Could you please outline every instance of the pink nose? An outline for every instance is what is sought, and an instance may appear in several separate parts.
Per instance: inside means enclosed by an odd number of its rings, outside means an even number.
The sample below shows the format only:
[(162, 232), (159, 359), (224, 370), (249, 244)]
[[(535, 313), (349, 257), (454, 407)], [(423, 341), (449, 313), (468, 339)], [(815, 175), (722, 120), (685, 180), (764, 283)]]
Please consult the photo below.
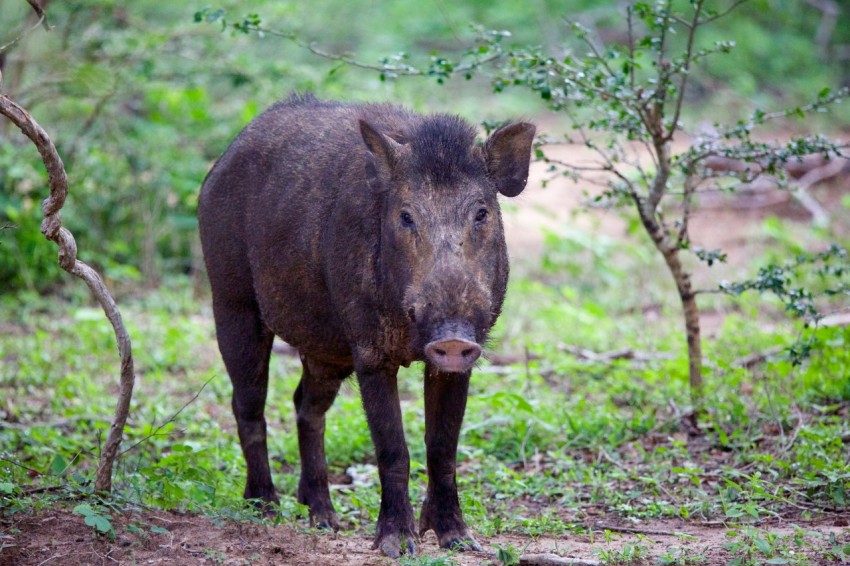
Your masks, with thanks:
[(425, 346), (425, 353), (429, 361), (433, 363), (441, 372), (458, 373), (468, 371), (481, 354), (481, 347), (474, 342), (462, 339), (453, 338), (431, 342)]

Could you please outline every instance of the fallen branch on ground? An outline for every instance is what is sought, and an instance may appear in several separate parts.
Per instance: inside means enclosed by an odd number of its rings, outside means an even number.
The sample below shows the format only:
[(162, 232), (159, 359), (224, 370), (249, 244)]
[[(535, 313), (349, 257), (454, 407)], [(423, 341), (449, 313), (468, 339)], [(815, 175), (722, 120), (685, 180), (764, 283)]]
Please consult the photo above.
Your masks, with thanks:
[(572, 345), (558, 344), (557, 348), (578, 358), (589, 361), (598, 362), (609, 363), (616, 360), (631, 360), (641, 362), (663, 359), (673, 359), (675, 356), (665, 353), (651, 353), (636, 351), (630, 348), (625, 348), (604, 352), (597, 352)]
[(746, 369), (751, 369), (760, 364), (766, 361), (783, 350), (783, 347), (774, 347), (761, 352), (756, 352), (740, 358), (733, 363), (733, 367), (740, 367)]
[(521, 566), (598, 566), (602, 563), (598, 560), (562, 557), (551, 553), (545, 553), (541, 554), (523, 554), (518, 561)]
[(485, 352), (483, 357), (489, 361), (493, 366), (503, 366), (523, 363), (527, 363), (528, 361), (541, 359), (541, 356), (532, 353), (526, 352), (522, 354), (500, 354), (492, 352)]
[(631, 527), (626, 527), (601, 524), (589, 525), (593, 530), (615, 532), (627, 534), (634, 534), (648, 536), (679, 536), (687, 533), (683, 533), (679, 531), (664, 531), (648, 529), (642, 529)]
[[(829, 220), (829, 215), (819, 202), (807, 192), (814, 185), (850, 172), (850, 159), (840, 156), (835, 156), (830, 159), (825, 159), (820, 155), (812, 155), (798, 161), (789, 162), (784, 169), (791, 179), (786, 183), (775, 176), (760, 174), (761, 169), (760, 165), (726, 157), (714, 156), (707, 158), (701, 165), (713, 172), (748, 174), (757, 175), (749, 182), (743, 184), (736, 189), (736, 193), (762, 195), (773, 193), (775, 197), (748, 201), (741, 206), (745, 208), (758, 208), (776, 205), (793, 198), (808, 211), (816, 225), (827, 225)], [(780, 190), (786, 185), (789, 190), (782, 192), (774, 192)]]

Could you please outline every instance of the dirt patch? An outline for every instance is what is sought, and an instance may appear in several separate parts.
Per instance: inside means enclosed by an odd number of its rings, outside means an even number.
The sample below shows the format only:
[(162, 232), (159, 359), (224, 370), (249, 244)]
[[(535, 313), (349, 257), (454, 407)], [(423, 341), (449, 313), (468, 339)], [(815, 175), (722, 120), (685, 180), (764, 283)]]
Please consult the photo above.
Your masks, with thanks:
[[(393, 562), (371, 549), (371, 536), (361, 534), (316, 532), (302, 530), (289, 525), (271, 526), (225, 521), (218, 522), (205, 517), (164, 512), (134, 511), (113, 519), (114, 537), (99, 535), (78, 515), (64, 509), (43, 511), (33, 514), (19, 513), (0, 522), (0, 566), (131, 564), (174, 565), (215, 564), (227, 565), (270, 564), (333, 566), (386, 565)], [(704, 556), (703, 565), (725, 564), (730, 555), (723, 545), (733, 540), (727, 528), (720, 524), (700, 525), (679, 521), (655, 521), (638, 525), (624, 525), (611, 521), (599, 521), (594, 535), (572, 534), (561, 537), (533, 537), (510, 534), (477, 538), (489, 552), (454, 553), (453, 560), (462, 565), (479, 565), (495, 559), (493, 548), (511, 546), (528, 554), (548, 554), (591, 562), (603, 559), (606, 552), (614, 556), (632, 551), (643, 558), (633, 563), (653, 563), (662, 556)], [(808, 540), (819, 540), (826, 546), (831, 535), (841, 542), (850, 540), (846, 521), (834, 520), (827, 522), (804, 524)], [(428, 533), (418, 547), (423, 554), (439, 557), (447, 554), (437, 546), (433, 533)], [(761, 525), (763, 529), (790, 539), (794, 534), (794, 527), (786, 524), (773, 527)], [(816, 543), (797, 552), (814, 557), (820, 555), (821, 546)]]

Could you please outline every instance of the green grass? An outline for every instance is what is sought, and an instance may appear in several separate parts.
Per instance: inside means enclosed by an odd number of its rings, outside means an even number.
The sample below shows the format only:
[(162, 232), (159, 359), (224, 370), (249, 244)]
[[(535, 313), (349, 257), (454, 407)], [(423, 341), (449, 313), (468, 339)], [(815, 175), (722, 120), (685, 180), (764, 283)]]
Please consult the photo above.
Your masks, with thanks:
[[(592, 289), (546, 273), (512, 282), (504, 314), (490, 349), (529, 360), (502, 367), (483, 362), (473, 378), (459, 453), (459, 480), (464, 513), (471, 527), (486, 537), (508, 532), (533, 537), (592, 533), (601, 521), (669, 519), (723, 523), (731, 528), (725, 551), (742, 565), (788, 556), (797, 539), (769, 535), (767, 525), (780, 519), (801, 524), (850, 512), (850, 467), (847, 444), (850, 439), (850, 328), (820, 329), (821, 346), (803, 366), (794, 367), (779, 355), (748, 370), (734, 364), (741, 356), (793, 343), (801, 329), (787, 323), (766, 328), (757, 317), (757, 297), (739, 299), (738, 314), (730, 314), (715, 340), (706, 340), (706, 397), (701, 436), (689, 439), (679, 419), (689, 408), (686, 359), (674, 307), (663, 305), (661, 318), (649, 327), (637, 305), (640, 290), (622, 283), (622, 273)], [(156, 291), (122, 301), (136, 355), (137, 385), (112, 495), (104, 500), (91, 494), (91, 481), (112, 408), (118, 370), (111, 328), (85, 298), (4, 300), (0, 359), (0, 514), (24, 513), (61, 503), (72, 506), (104, 534), (112, 530), (111, 517), (137, 505), (199, 513), (223, 520), (261, 521), (241, 501), (244, 467), (229, 406), (230, 386), (218, 353), (207, 299), (196, 295), (187, 281), (176, 280)], [(372, 487), (335, 489), (332, 495), (345, 530), (370, 533), (378, 514), (379, 498), (373, 451), (355, 383), (346, 384), (327, 418), (327, 458), (336, 478), (354, 465), (374, 478)], [(299, 380), (300, 365), (296, 357), (274, 355), (267, 413), (272, 469), (282, 502), (280, 520), (297, 523), (305, 511), (295, 500), (299, 462), (291, 396)], [(426, 487), (421, 366), (400, 372), (405, 427), (411, 454), (411, 498), (418, 507)], [(571, 355), (565, 345), (603, 351), (625, 347), (659, 356), (643, 361), (588, 362)], [(647, 551), (641, 541), (611, 551), (599, 540), (599, 558), (607, 563), (640, 563)], [(845, 543), (815, 540), (802, 528), (798, 540), (847, 558)], [(666, 564), (699, 563), (673, 547), (659, 561)]]

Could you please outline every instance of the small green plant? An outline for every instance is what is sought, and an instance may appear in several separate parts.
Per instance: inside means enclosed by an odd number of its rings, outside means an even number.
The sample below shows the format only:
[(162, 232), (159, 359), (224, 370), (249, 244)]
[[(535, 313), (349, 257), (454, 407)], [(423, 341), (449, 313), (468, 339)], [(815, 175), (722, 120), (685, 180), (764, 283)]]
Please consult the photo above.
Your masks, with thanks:
[(662, 555), (658, 557), (658, 563), (665, 566), (685, 566), (703, 564), (708, 560), (703, 553), (695, 553), (693, 549), (678, 547), (669, 547)]
[[(649, 549), (644, 543), (644, 538), (638, 535), (639, 542), (631, 542), (625, 543), (620, 549), (610, 548), (612, 547), (595, 549), (602, 564), (617, 565), (623, 565), (640, 564), (649, 554)], [(606, 542), (611, 543), (607, 530), (606, 532)]]
[(84, 522), (95, 530), (98, 535), (105, 535), (114, 541), (115, 535), (115, 531), (112, 524), (112, 517), (106, 513), (99, 507), (96, 508), (89, 504), (85, 503), (77, 505), (73, 510), (73, 513), (84, 517)]
[(493, 546), (496, 550), (496, 558), (499, 564), (503, 566), (515, 566), (520, 564), (520, 559), (523, 551), (516, 548), (508, 543), (504, 545), (498, 544), (493, 544)]
[(442, 556), (431, 556), (427, 555), (413, 556), (404, 555), (397, 563), (401, 566), (457, 566), (458, 562), (450, 555)]
[(830, 533), (828, 541), (828, 548), (823, 552), (825, 558), (845, 564), (850, 563), (850, 543), (838, 541), (835, 533)]
[(793, 541), (784, 535), (750, 526), (746, 526), (739, 530), (728, 531), (727, 536), (732, 539), (722, 545), (732, 556), (727, 565), (732, 566), (754, 566), (758, 564), (809, 564), (807, 558), (802, 554), (797, 556), (791, 545)]

